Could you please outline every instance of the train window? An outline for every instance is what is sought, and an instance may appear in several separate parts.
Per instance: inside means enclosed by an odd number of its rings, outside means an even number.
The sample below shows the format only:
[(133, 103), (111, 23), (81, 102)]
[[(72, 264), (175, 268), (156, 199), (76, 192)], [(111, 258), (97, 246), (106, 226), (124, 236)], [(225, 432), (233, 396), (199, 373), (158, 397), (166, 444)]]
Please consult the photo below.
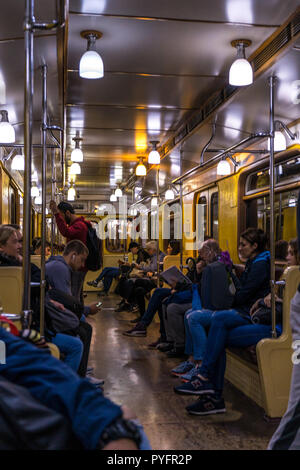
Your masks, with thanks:
[(106, 248), (108, 252), (112, 252), (117, 253), (126, 251), (126, 239), (123, 232), (127, 227), (123, 220), (119, 220), (109, 220), (107, 224), (108, 238), (106, 238)]
[(282, 164), (281, 164), (276, 167), (277, 173), (277, 182), (280, 183), (286, 183), (299, 178), (300, 166), (300, 158), (294, 158)]
[(169, 204), (165, 204), (163, 207), (163, 225), (162, 229), (163, 237), (163, 244), (164, 250), (166, 250), (170, 240), (177, 240), (181, 239), (182, 235), (182, 217), (181, 208), (179, 200), (176, 200)]
[(207, 233), (207, 200), (206, 196), (200, 196), (197, 202), (196, 209), (196, 232), (197, 242), (203, 242)]
[(210, 206), (211, 214), (211, 237), (218, 241), (218, 192), (214, 192), (211, 196), (211, 208)]
[[(297, 236), (296, 225), (296, 218), (298, 194), (299, 190), (293, 190), (291, 191), (287, 191), (275, 194), (275, 203), (274, 207), (275, 211), (275, 240), (288, 240)], [(269, 195), (253, 199), (247, 202), (247, 227), (258, 227), (268, 233), (270, 229), (270, 200)]]
[[(293, 157), (293, 158), (279, 164), (275, 165), (275, 180), (276, 184), (285, 184), (297, 180), (299, 176), (300, 166), (300, 157)], [(250, 194), (255, 192), (258, 190), (269, 189), (269, 167), (251, 174), (247, 177), (246, 186), (246, 190), (245, 195)]]

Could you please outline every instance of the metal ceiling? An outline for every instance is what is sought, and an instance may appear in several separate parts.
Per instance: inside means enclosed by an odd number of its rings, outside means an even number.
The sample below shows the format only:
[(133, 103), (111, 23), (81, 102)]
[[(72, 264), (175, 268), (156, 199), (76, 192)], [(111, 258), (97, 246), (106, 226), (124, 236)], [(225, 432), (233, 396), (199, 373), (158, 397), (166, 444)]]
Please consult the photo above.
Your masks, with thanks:
[[(140, 155), (147, 156), (150, 140), (158, 140), (161, 146), (171, 141), (212, 96), (227, 85), (229, 68), (235, 57), (235, 51), (230, 44), (233, 39), (244, 38), (253, 40), (246, 55), (254, 55), (265, 41), (280, 28), (299, 6), (298, 0), (281, 1), (277, 0), (212, 0), (210, 2), (170, 0), (69, 0), (67, 56), (66, 124), (67, 161), (74, 146), (72, 139), (79, 131), (85, 158), (81, 174), (75, 181), (82, 197), (108, 199), (122, 167), (122, 182), (128, 181)], [(254, 132), (268, 129), (268, 93), (267, 78), (272, 72), (279, 77), (276, 98), (276, 116), (287, 124), (299, 118), (299, 107), (291, 101), (291, 82), (300, 79), (300, 53), (294, 46), (300, 45), (290, 41), (284, 55), (276, 57), (250, 87), (240, 89), (189, 135), (182, 147), (182, 172), (199, 164), (201, 150), (210, 137), (212, 120), (217, 116), (217, 130), (211, 148), (224, 148)], [(23, 143), (23, 108), (24, 52), (23, 29), (24, 1), (12, 0), (5, 2), (0, 20), (0, 109), (7, 109), (15, 127), (18, 142)], [(53, 124), (61, 124), (62, 86), (58, 72), (60, 44), (55, 33), (38, 33), (35, 38), (34, 142), (40, 142), (41, 92), (40, 65), (48, 63), (48, 100), (49, 118)], [(80, 31), (98, 29), (104, 36), (95, 45), (104, 62), (104, 78), (97, 80), (80, 79), (78, 72), (80, 58), (86, 48), (86, 42), (80, 35)], [(161, 189), (179, 175), (179, 148), (174, 149), (161, 161)], [(56, 11), (56, 1), (43, 2), (36, 0), (35, 15), (39, 21), (54, 19)], [(155, 190), (155, 171), (150, 171), (143, 182), (143, 195)], [(35, 151), (34, 166), (40, 170), (40, 152)], [(5, 94), (1, 88), (2, 82), (5, 86)]]

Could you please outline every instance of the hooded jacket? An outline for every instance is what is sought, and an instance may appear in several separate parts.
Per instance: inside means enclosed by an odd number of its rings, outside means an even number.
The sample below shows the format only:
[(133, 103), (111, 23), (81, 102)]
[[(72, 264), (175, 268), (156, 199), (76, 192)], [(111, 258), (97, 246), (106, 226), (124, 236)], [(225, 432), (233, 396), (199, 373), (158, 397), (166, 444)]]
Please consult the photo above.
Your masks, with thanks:
[[(58, 289), (72, 296), (72, 291), (71, 287), (72, 283), (72, 270), (70, 266), (66, 262), (63, 256), (51, 256), (47, 262), (45, 266), (45, 271), (46, 279), (50, 286), (54, 288)], [(87, 315), (90, 313), (90, 308), (86, 306), (84, 308), (84, 314)]]
[(74, 240), (80, 240), (86, 245), (88, 229), (88, 225), (92, 224), (82, 216), (77, 217), (69, 226), (65, 221), (61, 215), (58, 212), (55, 216), (57, 225), (60, 232), (67, 240), (67, 242)]

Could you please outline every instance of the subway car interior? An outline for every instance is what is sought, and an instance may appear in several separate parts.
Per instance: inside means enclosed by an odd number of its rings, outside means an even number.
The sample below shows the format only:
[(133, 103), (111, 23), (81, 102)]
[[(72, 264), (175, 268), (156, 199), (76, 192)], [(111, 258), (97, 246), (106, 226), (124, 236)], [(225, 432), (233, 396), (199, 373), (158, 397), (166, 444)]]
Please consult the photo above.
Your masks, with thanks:
[[(300, 415), (295, 396), (300, 333), (296, 315), (300, 281), (297, 218), (300, 183), (300, 9), (298, 0), (213, 0), (204, 3), (198, 0), (11, 0), (1, 5), (0, 28), (0, 423), (0, 449), (50, 449), (235, 450), (300, 449)], [(289, 436), (283, 438), (289, 418)]]

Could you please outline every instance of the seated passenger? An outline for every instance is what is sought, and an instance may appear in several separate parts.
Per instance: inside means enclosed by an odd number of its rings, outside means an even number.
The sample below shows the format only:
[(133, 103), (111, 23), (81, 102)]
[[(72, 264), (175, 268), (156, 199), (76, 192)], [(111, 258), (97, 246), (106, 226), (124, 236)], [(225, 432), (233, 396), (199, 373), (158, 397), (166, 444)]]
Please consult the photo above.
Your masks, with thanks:
[[(138, 322), (134, 328), (127, 331), (122, 334), (129, 336), (147, 336), (147, 328), (151, 323), (157, 311), (161, 320), (162, 311), (161, 308), (163, 300), (171, 294), (172, 290), (171, 288), (156, 288), (152, 296), (151, 297), (146, 311), (139, 322)], [(178, 241), (170, 240), (167, 249), (167, 256), (173, 255), (177, 255), (179, 252), (179, 245)], [(160, 320), (160, 338), (154, 343), (148, 346), (153, 348), (160, 344), (166, 342), (166, 336), (163, 322)]]
[[(41, 255), (42, 244), (42, 240), (40, 239), (35, 242), (33, 249), (33, 254), (36, 255)], [(50, 255), (51, 253), (51, 245), (47, 240), (45, 243), (45, 256), (47, 259)]]
[[(251, 319), (253, 302), (266, 295), (269, 290), (270, 268), (270, 257), (269, 252), (265, 250), (267, 239), (262, 230), (250, 228), (241, 234), (239, 249), (242, 257), (248, 259), (245, 270), (235, 295), (233, 309), (215, 312), (211, 319), (209, 332), (204, 353), (202, 357), (202, 362), (196, 373), (189, 382), (174, 388), (174, 392), (185, 394), (206, 395), (193, 404), (186, 408), (189, 413), (202, 415), (225, 412), (225, 407), (222, 395), (226, 359), (225, 348), (229, 346), (238, 347), (245, 347), (258, 343), (262, 338), (271, 337), (272, 331), (271, 325), (259, 324), (252, 324)], [(280, 325), (276, 330), (281, 333)]]
[[(52, 288), (62, 291), (71, 296), (72, 296), (72, 272), (80, 270), (85, 264), (88, 254), (88, 249), (80, 240), (73, 240), (68, 243), (65, 248), (62, 256), (51, 257), (46, 264), (46, 280)], [(92, 334), (92, 328), (86, 321), (80, 321), (78, 331), (79, 336), (84, 345), (81, 362), (78, 371), (78, 375), (85, 377), (87, 370), (87, 366), (91, 340)], [(84, 315), (95, 314), (100, 310), (97, 306), (97, 301), (83, 308), (84, 310)], [(103, 383), (103, 381), (99, 379), (99, 383)]]
[[(21, 266), (22, 264), (20, 252), (22, 251), (22, 236), (21, 232), (8, 225), (0, 225), (0, 266)], [(62, 334), (57, 334), (51, 333), (50, 335), (46, 335), (46, 340), (52, 342), (58, 346), (60, 351), (64, 356), (64, 360), (73, 370), (77, 371), (81, 360), (83, 348), (81, 339)], [(34, 328), (38, 330), (39, 320), (39, 288), (31, 288), (31, 306), (36, 308), (34, 315), (35, 323)], [(35, 282), (40, 282), (40, 270), (35, 265), (31, 264), (31, 279)]]
[[(243, 318), (239, 315), (245, 316), (249, 318), (250, 307), (254, 300), (266, 295), (269, 290), (270, 262), (270, 256), (268, 251), (265, 251), (266, 245), (266, 235), (259, 229), (252, 229), (250, 228), (241, 234), (239, 249), (239, 257), (247, 261), (245, 269), (240, 279), (235, 278), (236, 290), (233, 301), (233, 307), (239, 311), (238, 318)], [(181, 375), (182, 381), (189, 381), (197, 373), (197, 369), (202, 362), (207, 346), (207, 331), (216, 315), (221, 314), (224, 308), (218, 310), (206, 309), (201, 309), (187, 312), (185, 318), (185, 328), (186, 336), (185, 353), (189, 356), (187, 361), (171, 371), (173, 375)]]
[[(173, 344), (173, 348), (167, 352), (167, 357), (180, 357), (184, 355), (185, 336), (184, 319), (185, 313), (191, 309), (193, 296), (192, 295), (192, 290), (189, 295), (188, 302), (181, 305), (176, 304), (172, 299), (168, 300), (168, 304), (166, 307), (166, 318), (164, 317), (168, 340)], [(203, 276), (205, 272), (205, 268), (219, 259), (221, 255), (221, 251), (217, 242), (213, 239), (208, 239), (202, 243), (202, 245), (199, 251), (200, 260), (197, 265), (198, 276), (200, 277), (200, 283), (198, 280), (198, 290), (201, 291), (202, 282)], [(205, 296), (203, 299), (203, 305), (210, 307), (211, 300), (209, 293), (204, 289)]]
[(145, 312), (145, 295), (157, 286), (156, 277), (158, 261), (161, 267), (165, 254), (159, 250), (159, 254), (157, 255), (157, 241), (150, 241), (146, 243), (146, 250), (150, 257), (147, 264), (139, 267), (144, 276), (143, 278), (131, 279), (129, 285), (128, 294), (126, 298), (129, 303), (137, 304), (139, 312), (139, 316), (130, 322), (135, 323), (140, 321)]
[[(125, 407), (121, 407), (103, 396), (103, 394), (87, 381), (78, 377), (70, 368), (51, 356), (0, 328), (0, 340), (6, 344), (6, 364), (0, 364), (0, 374), (5, 380), (22, 387), (28, 390), (33, 398), (51, 410), (55, 411), (64, 417), (71, 429), (73, 447), (86, 449), (105, 450), (123, 449), (134, 450), (150, 450), (151, 448), (141, 425), (135, 421), (135, 416)], [(19, 436), (13, 436), (18, 449), (27, 448), (26, 444), (32, 444), (31, 449), (35, 447), (33, 442), (28, 443)], [(9, 422), (11, 426), (14, 419), (18, 419), (17, 413), (13, 413)], [(35, 411), (31, 424), (37, 419), (38, 424), (39, 417)], [(27, 432), (33, 431), (29, 429), (24, 429), (25, 437)], [(56, 421), (52, 421), (48, 424), (53, 426)], [(19, 437), (20, 444), (16, 443)], [(34, 423), (33, 428), (38, 426)]]
[[(105, 267), (102, 271), (98, 277), (95, 280), (87, 282), (88, 285), (96, 287), (101, 280), (103, 284), (103, 290), (100, 294), (104, 295), (108, 295), (108, 293), (114, 278), (117, 278), (121, 273), (121, 269), (116, 267)], [(134, 264), (137, 266), (142, 262), (147, 260), (148, 256), (146, 252), (140, 247), (138, 243), (134, 242), (129, 243), (128, 251), (137, 256), (137, 260)], [(119, 263), (123, 265), (130, 264), (120, 260)]]

